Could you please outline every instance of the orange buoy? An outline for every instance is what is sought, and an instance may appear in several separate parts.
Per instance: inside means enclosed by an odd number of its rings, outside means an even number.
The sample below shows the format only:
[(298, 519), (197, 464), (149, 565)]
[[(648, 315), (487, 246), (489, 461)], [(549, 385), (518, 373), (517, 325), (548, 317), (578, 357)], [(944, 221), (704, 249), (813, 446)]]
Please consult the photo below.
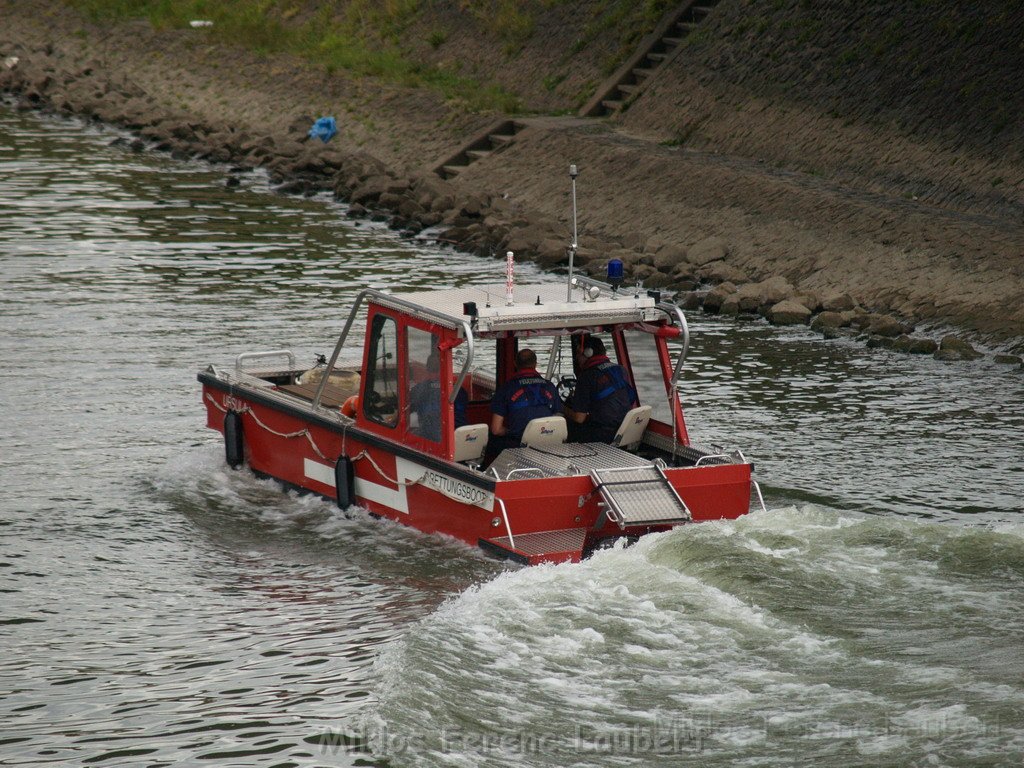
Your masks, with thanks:
[(344, 401), (340, 408), (342, 414), (349, 417), (355, 417), (358, 403), (358, 395), (353, 395)]

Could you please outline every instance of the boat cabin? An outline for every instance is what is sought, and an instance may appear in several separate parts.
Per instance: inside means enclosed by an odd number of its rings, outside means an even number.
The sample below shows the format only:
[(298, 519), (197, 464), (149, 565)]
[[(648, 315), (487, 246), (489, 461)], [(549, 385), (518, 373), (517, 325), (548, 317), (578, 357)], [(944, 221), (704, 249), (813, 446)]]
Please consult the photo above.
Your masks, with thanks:
[[(517, 351), (528, 346), (538, 356), (538, 371), (568, 398), (579, 375), (579, 352), (592, 334), (602, 338), (610, 360), (622, 366), (643, 410), (645, 429), (657, 437), (644, 443), (642, 434), (628, 444), (650, 454), (672, 456), (652, 446), (675, 444), (677, 451), (690, 443), (675, 388), (689, 337), (684, 317), (655, 291), (612, 292), (609, 287), (580, 277), (571, 302), (565, 284), (542, 284), (517, 287), (517, 300), (507, 303), (504, 285), (394, 294), (366, 290), (360, 297), (366, 306), (366, 332), (357, 394), (349, 408), (357, 427), (444, 459), (484, 465), (493, 397), (497, 388), (514, 375)], [(353, 393), (351, 378), (335, 385), (338, 358), (346, 340), (342, 337), (313, 401), (318, 404), (344, 402)], [(680, 341), (673, 365), (668, 340)]]

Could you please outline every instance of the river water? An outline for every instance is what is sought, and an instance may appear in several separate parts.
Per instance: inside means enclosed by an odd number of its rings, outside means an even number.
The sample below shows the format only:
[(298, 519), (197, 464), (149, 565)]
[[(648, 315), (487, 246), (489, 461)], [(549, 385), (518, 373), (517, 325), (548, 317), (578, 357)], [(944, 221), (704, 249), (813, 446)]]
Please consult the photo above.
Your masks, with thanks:
[(788, 330), (695, 316), (685, 391), (691, 437), (703, 444), (739, 445), (755, 461), (769, 509), (738, 521), (687, 527), (572, 565), (513, 569), (454, 542), (340, 511), (325, 501), (283, 494), (271, 484), (225, 468), (218, 436), (206, 430), (195, 371), (248, 350), (289, 347), (305, 362), (330, 350), (352, 297), (364, 285), (399, 288), (501, 280), (499, 263), (407, 241), (376, 225), (355, 226), (329, 201), (275, 197), (256, 174), (229, 188), (224, 170), (109, 146), (114, 133), (13, 112), (0, 106), (0, 272), (2, 276), (0, 514), (0, 764), (521, 766), (744, 765), (1018, 765), (1024, 758), (1024, 374), (992, 363), (942, 364)]

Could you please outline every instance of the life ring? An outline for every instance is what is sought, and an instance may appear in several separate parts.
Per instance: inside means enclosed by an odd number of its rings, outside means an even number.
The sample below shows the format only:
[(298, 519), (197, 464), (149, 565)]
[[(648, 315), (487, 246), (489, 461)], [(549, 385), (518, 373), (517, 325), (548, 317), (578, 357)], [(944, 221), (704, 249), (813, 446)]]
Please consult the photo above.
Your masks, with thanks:
[(358, 403), (358, 395), (353, 395), (344, 401), (340, 408), (342, 414), (349, 417), (355, 417)]

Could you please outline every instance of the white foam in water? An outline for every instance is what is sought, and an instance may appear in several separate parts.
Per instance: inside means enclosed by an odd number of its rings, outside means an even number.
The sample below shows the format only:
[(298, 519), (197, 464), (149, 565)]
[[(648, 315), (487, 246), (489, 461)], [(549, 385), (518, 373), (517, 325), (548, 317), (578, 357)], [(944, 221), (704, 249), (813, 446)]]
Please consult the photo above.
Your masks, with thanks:
[[(980, 586), (948, 567), (935, 553), (962, 545), (971, 534), (951, 525), (940, 531), (898, 520), (794, 508), (726, 523), (703, 524), (645, 538), (631, 548), (603, 551), (582, 564), (538, 567), (505, 573), (452, 599), (379, 656), (379, 707), (366, 723), (371, 744), (394, 765), (569, 765), (676, 764), (681, 756), (699, 754), (700, 765), (791, 764), (811, 754), (822, 764), (850, 764), (856, 755), (899, 763), (923, 762), (938, 749), (944, 756), (991, 755), (1021, 739), (1020, 726), (999, 721), (992, 703), (992, 672), (975, 659), (991, 639), (970, 622), (915, 608), (921, 598), (965, 605), (979, 594)], [(1019, 582), (981, 609), (999, 614), (1006, 633), (1022, 628), (1009, 599), (1022, 597)], [(1010, 702), (1024, 694), (1020, 680), (999, 696)], [(922, 592), (892, 590), (893, 580), (918, 584)], [(417, 749), (395, 749), (398, 734)]]
[(291, 545), (297, 552), (317, 542), (329, 547), (336, 542), (338, 551), (358, 556), (367, 567), (412, 568), (419, 562), (447, 562), (461, 566), (470, 575), (475, 569), (464, 567), (472, 562), (483, 566), (482, 573), (494, 573), (495, 564), (478, 551), (448, 537), (428, 535), (390, 521), (372, 518), (366, 510), (358, 507), (340, 510), (334, 502), (318, 496), (287, 492), (274, 480), (258, 478), (246, 469), (232, 470), (225, 465), (222, 446), (218, 443), (196, 448), (178, 455), (161, 468), (151, 481), (157, 493), (182, 502), (192, 516), (203, 521), (205, 526), (236, 539), (243, 535), (267, 546), (278, 546), (283, 535), (291, 540)]

